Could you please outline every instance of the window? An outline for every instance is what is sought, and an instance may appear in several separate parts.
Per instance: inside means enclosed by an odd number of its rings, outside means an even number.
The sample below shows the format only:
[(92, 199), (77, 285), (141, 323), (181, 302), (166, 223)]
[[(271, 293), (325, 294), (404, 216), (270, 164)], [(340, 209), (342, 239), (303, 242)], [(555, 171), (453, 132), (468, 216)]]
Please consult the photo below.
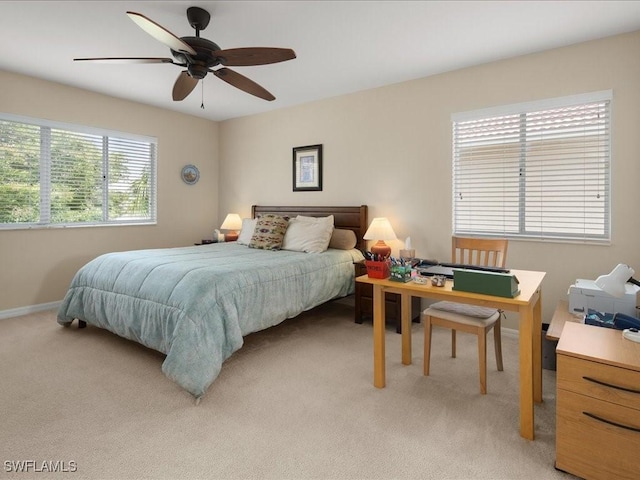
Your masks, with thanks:
[(577, 241), (606, 242), (610, 240), (610, 114), (611, 92), (607, 91), (453, 115), (453, 229), (455, 234)]
[(0, 114), (0, 229), (55, 226), (156, 223), (156, 139), (106, 131)]

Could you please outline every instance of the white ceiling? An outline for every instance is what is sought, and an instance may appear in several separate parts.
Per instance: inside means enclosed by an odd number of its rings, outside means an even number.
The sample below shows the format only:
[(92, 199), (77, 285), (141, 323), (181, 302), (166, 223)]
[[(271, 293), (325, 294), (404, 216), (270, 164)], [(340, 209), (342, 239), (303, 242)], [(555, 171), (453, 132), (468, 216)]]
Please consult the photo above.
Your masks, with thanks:
[[(436, 74), (461, 68), (640, 29), (640, 1), (242, 1), (0, 1), (0, 69), (16, 72), (214, 120), (235, 118)], [(201, 34), (224, 48), (263, 46), (293, 48), (297, 59), (277, 64), (233, 69), (257, 82), (276, 96), (276, 101), (267, 102), (228, 85), (210, 73), (183, 102), (172, 102), (171, 91), (181, 68), (170, 64), (102, 64), (71, 61), (77, 57), (171, 57), (169, 49), (146, 33), (127, 17), (126, 11), (138, 12), (157, 22), (178, 37), (195, 35), (186, 18), (186, 8), (197, 5), (212, 13), (211, 23)], [(203, 96), (205, 109), (200, 108)]]

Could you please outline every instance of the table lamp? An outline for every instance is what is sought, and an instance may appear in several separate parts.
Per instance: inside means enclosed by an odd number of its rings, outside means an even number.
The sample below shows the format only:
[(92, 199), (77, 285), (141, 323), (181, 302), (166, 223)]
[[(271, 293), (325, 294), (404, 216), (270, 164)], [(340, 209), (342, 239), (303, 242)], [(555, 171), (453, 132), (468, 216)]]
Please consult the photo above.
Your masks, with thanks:
[(619, 298), (624, 296), (626, 291), (625, 283), (629, 282), (640, 287), (640, 282), (631, 277), (635, 274), (633, 269), (627, 265), (623, 264), (618, 264), (609, 274), (600, 276), (595, 281), (596, 285), (608, 294)]
[(239, 231), (242, 227), (242, 219), (237, 213), (231, 213), (226, 216), (224, 221), (220, 228), (222, 230), (229, 230), (225, 235), (225, 242), (229, 242), (236, 241), (239, 235)]
[(363, 238), (366, 240), (378, 240), (371, 248), (370, 251), (375, 254), (383, 258), (389, 257), (391, 254), (391, 248), (383, 240), (396, 240), (397, 238), (387, 218), (383, 217), (375, 217), (372, 221)]

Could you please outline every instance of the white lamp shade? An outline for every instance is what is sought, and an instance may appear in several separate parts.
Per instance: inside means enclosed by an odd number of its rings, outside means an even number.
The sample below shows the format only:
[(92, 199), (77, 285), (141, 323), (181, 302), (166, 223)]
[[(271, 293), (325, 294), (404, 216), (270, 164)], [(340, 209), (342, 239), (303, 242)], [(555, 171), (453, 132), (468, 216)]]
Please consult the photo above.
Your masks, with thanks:
[(627, 265), (623, 264), (619, 264), (607, 275), (603, 275), (597, 278), (595, 282), (597, 286), (610, 295), (617, 297), (623, 297), (626, 291), (626, 287), (625, 286), (627, 282), (635, 273), (633, 269)]
[(363, 238), (366, 240), (396, 240), (397, 238), (387, 218), (383, 217), (375, 217), (372, 221)]
[(234, 213), (229, 213), (226, 217), (220, 228), (220, 229), (225, 230), (240, 230), (242, 227), (242, 220), (240, 216)]

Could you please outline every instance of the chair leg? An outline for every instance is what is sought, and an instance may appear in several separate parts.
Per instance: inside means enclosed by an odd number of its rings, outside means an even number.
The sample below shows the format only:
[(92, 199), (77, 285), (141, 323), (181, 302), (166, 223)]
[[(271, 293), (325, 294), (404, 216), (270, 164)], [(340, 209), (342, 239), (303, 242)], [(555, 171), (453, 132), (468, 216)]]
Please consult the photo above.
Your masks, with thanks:
[(481, 394), (486, 394), (486, 370), (487, 372), (486, 363), (486, 340), (487, 330), (481, 327), (478, 332), (478, 345), (479, 363), (480, 385)]
[(430, 364), (430, 356), (431, 344), (432, 328), (431, 317), (425, 314), (424, 319), (424, 348), (423, 369), (423, 373), (425, 376), (429, 376)]
[(503, 364), (501, 342), (501, 320), (502, 319), (498, 318), (493, 327), (494, 331), (494, 339), (495, 351), (497, 367), (498, 371), (503, 371)]
[(456, 358), (456, 331), (455, 329), (451, 329), (451, 356), (452, 358)]

